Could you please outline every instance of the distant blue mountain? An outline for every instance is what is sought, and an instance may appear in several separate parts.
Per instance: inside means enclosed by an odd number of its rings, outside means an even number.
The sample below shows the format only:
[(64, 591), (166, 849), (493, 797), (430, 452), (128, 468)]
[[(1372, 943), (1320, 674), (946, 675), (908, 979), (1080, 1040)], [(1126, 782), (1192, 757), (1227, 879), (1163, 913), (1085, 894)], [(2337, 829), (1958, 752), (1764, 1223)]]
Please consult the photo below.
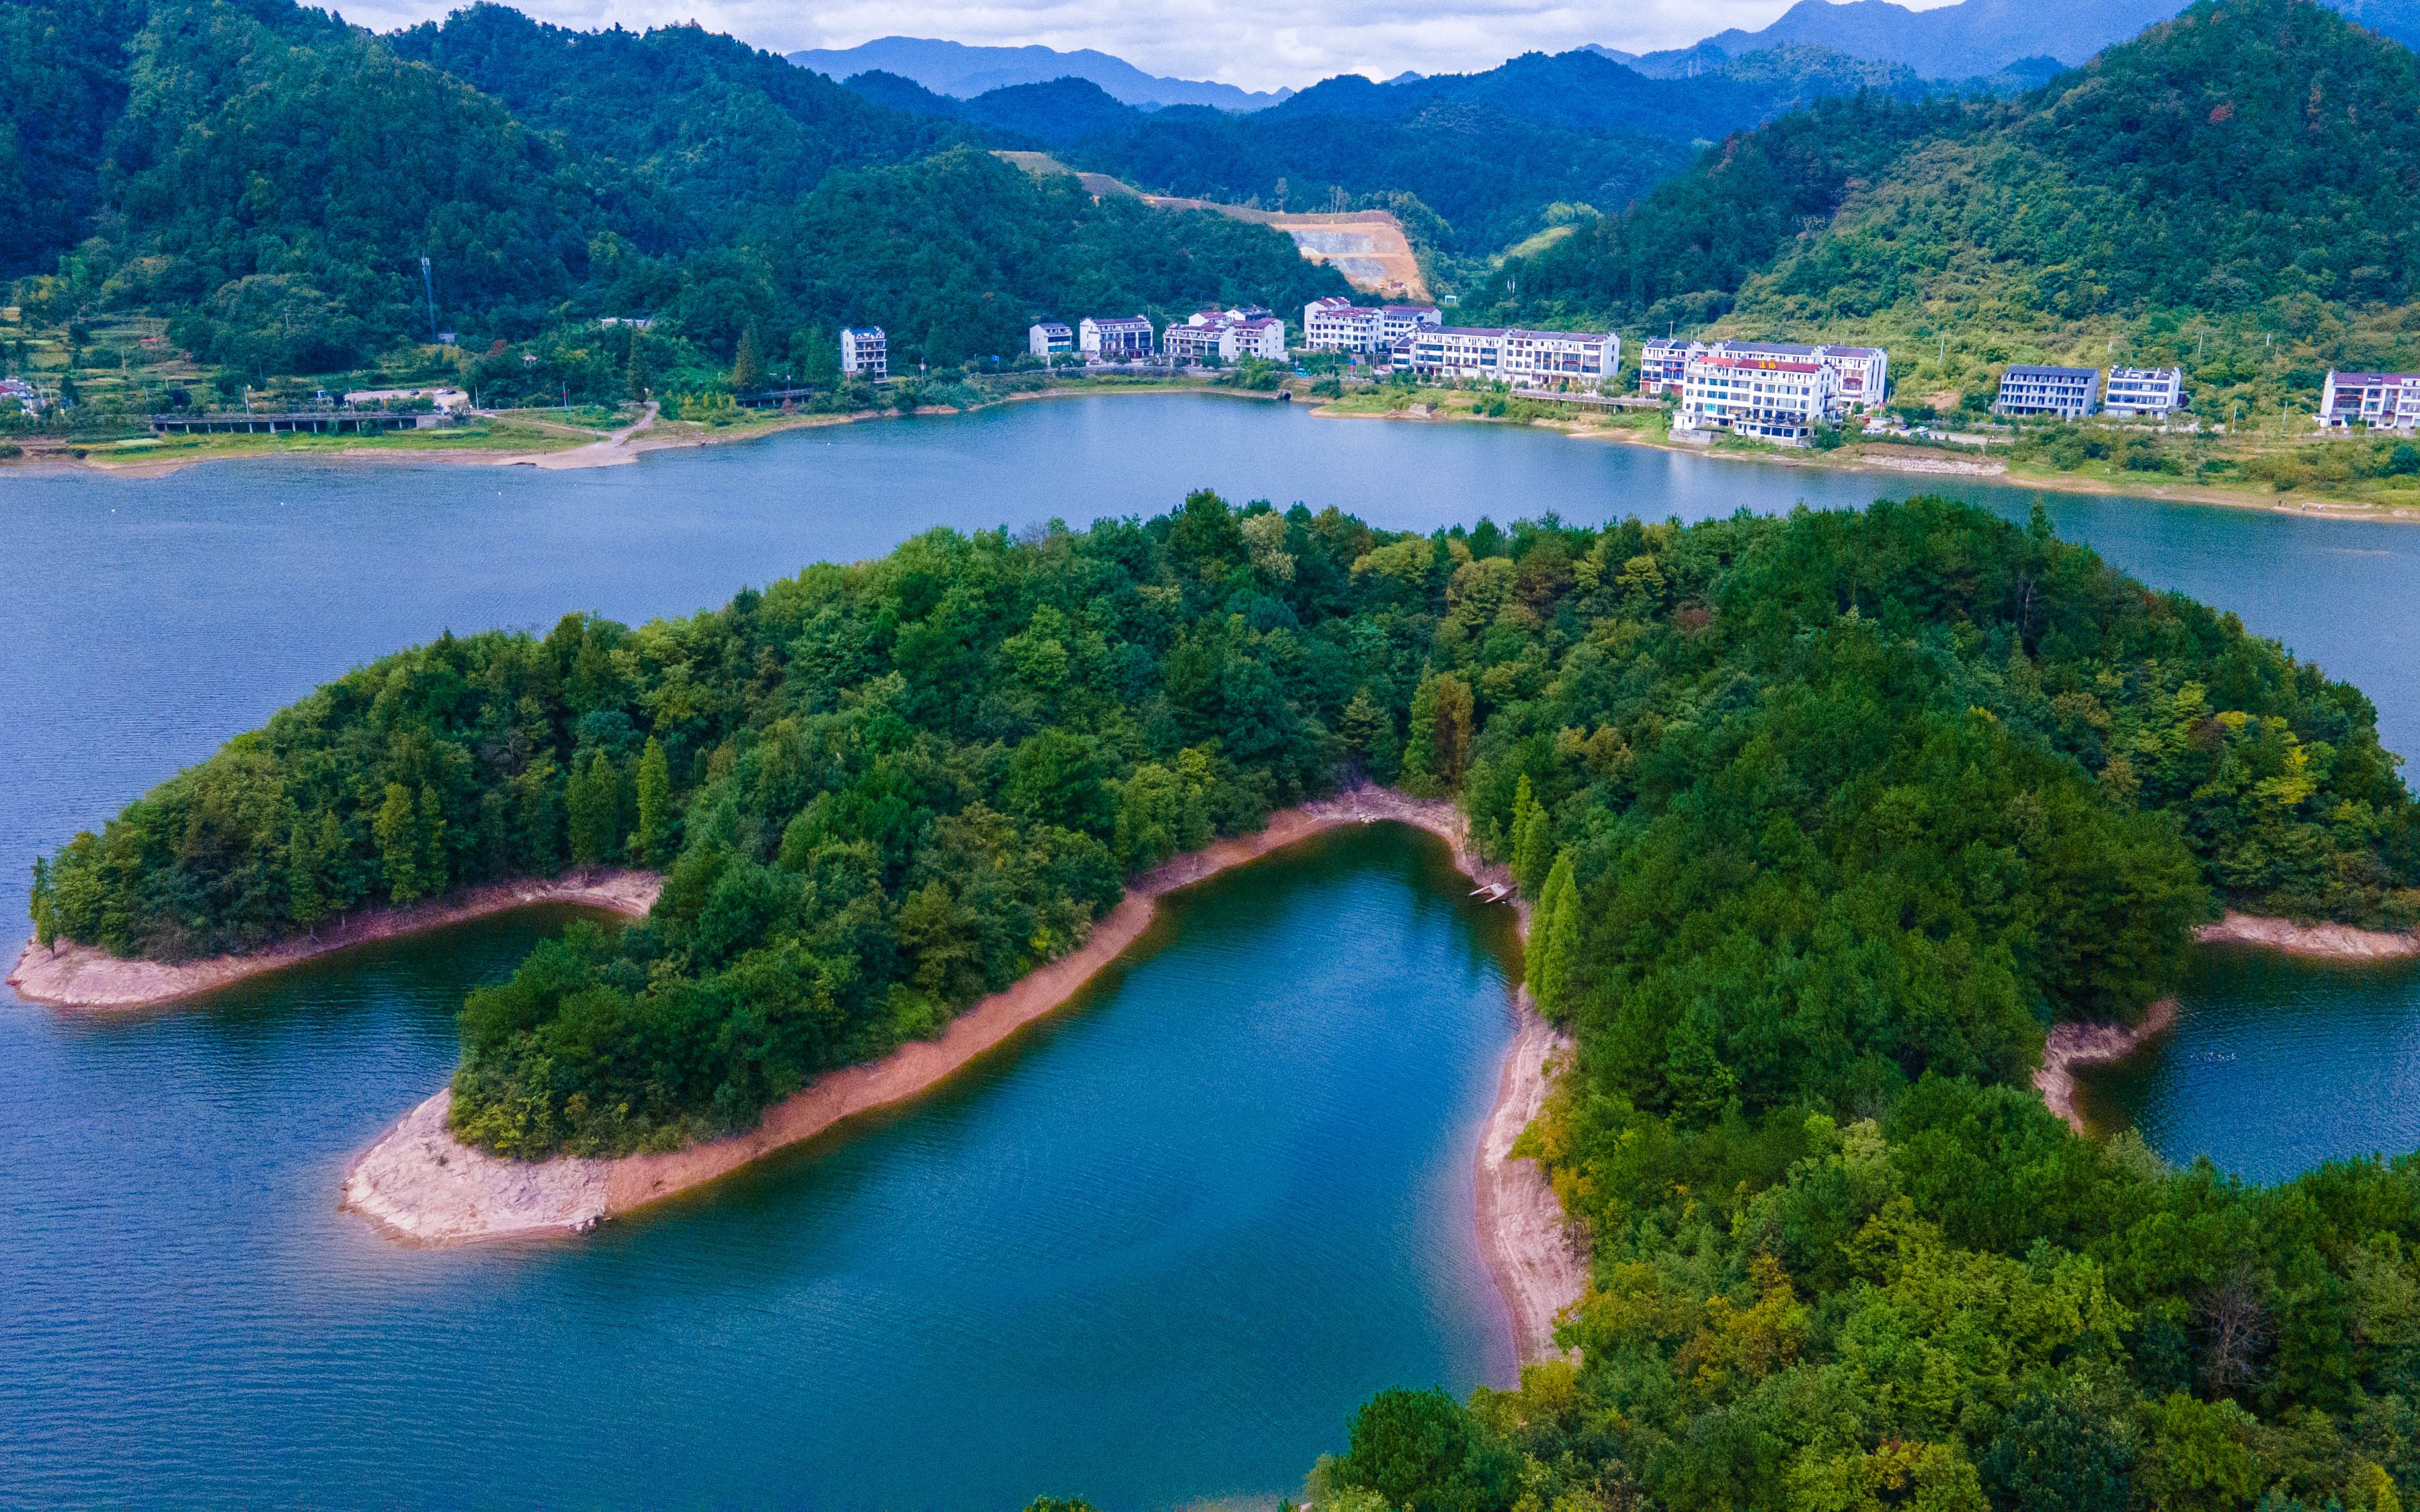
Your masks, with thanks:
[[(1802, 0), (1761, 31), (1729, 30), (1705, 39), (1696, 46), (1636, 56), (1608, 48), (1593, 50), (1655, 77), (1680, 77), (1706, 71), (1711, 59), (1735, 58), (1790, 44), (1812, 45), (1855, 57), (1901, 64), (1929, 79), (1962, 80), (1999, 75), (2013, 63), (2049, 57), (2071, 66), (2183, 10), (2183, 0), (1970, 0), (1920, 12), (1887, 0)], [(2420, 0), (2328, 0), (2349, 19), (2411, 46), (2420, 46)]]
[(1067, 77), (1090, 81), (1119, 102), (1144, 108), (1189, 104), (1236, 111), (1259, 110), (1280, 102), (1294, 92), (1252, 93), (1230, 85), (1153, 76), (1115, 56), (1091, 49), (1064, 52), (1038, 45), (1016, 47), (977, 46), (943, 40), (889, 37), (848, 49), (801, 51), (788, 55), (790, 62), (842, 81), (865, 72), (881, 72), (908, 80), (939, 95), (966, 100), (1006, 86), (1048, 84)]

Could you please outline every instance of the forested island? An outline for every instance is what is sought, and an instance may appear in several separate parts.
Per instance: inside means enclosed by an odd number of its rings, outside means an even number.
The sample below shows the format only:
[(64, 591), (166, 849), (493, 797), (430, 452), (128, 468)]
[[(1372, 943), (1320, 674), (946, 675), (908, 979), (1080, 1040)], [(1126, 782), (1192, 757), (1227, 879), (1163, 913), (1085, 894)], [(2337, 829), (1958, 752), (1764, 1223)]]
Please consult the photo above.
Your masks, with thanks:
[(2221, 907), (2405, 929), (2420, 915), (2420, 817), (2363, 697), (2211, 609), (2138, 584), (2051, 532), (1940, 500), (1676, 525), (1526, 523), (1413, 535), (1198, 493), (1169, 516), (1008, 533), (926, 533), (875, 563), (815, 567), (690, 619), (634, 627), (572, 615), (548, 634), (451, 635), (331, 683), (40, 864), (32, 899), (38, 937), (165, 960), (260, 947), (354, 910), (616, 862), (663, 872), (653, 913), (617, 933), (581, 926), (464, 1004), (455, 1134), (506, 1157), (659, 1150), (740, 1129), (817, 1075), (939, 1033), (959, 1008), (1079, 946), (1133, 873), (1360, 777), (1455, 801), (1532, 903), (1527, 982), (1578, 1054), (1528, 1139), (1593, 1247), (1593, 1283), (1563, 1330), (1579, 1361), (1531, 1366), (1518, 1392), (1379, 1396), (1314, 1483), (1335, 1507), (1665, 1507), (2395, 1506), (2420, 1483), (2420, 1159), (2338, 1163), (2271, 1189), (2164, 1165), (2138, 1141), (2077, 1138), (2025, 1084), (2053, 1025), (2133, 1021), (2177, 985), (2194, 929)]

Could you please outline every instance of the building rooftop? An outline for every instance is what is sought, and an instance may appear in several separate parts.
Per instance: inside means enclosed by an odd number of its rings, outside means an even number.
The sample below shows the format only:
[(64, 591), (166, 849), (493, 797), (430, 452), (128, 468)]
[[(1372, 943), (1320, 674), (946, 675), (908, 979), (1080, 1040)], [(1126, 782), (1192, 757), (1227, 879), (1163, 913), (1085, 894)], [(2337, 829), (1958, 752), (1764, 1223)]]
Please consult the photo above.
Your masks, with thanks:
[(1822, 363), (1795, 362), (1779, 356), (1727, 354), (1700, 358), (1701, 365), (1745, 370), (1813, 374), (1823, 371)]
[(2381, 372), (2332, 372), (2330, 376), (2338, 386), (2366, 386), (2393, 384), (2397, 385), (2420, 383), (2420, 374), (2385, 373)]
[(2100, 369), (2018, 364), (2009, 366), (2004, 373), (2003, 381), (2013, 378), (2098, 379)]

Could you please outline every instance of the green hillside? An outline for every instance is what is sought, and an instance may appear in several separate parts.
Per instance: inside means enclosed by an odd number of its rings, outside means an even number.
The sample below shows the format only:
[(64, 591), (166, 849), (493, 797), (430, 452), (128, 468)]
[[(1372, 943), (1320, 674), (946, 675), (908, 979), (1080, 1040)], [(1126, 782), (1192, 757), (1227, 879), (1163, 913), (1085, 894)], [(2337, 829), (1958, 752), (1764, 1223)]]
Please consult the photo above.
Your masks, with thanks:
[[(974, 147), (970, 129), (882, 108), (816, 74), (694, 27), (578, 34), (484, 5), (387, 39), (284, 0), (46, 0), (0, 11), (0, 189), (26, 208), (0, 227), (0, 269), (26, 314), (8, 355), (43, 385), (145, 391), (132, 338), (97, 334), (144, 316), (230, 393), (293, 375), (446, 372), (431, 327), (458, 331), (463, 353), (492, 353), (459, 375), (507, 399), (516, 388), (612, 403), (636, 386), (716, 383), (752, 329), (764, 371), (830, 371), (830, 328), (844, 321), (890, 327), (893, 363), (946, 364), (1018, 351), (1032, 318), (1101, 308), (1184, 311), (1216, 300), (1290, 306), (1345, 286), (1266, 227), (1126, 202), (1097, 205), (1072, 185), (1039, 182)], [(637, 357), (627, 328), (600, 329), (599, 316), (657, 318)]]
[[(1735, 137), (1621, 216), (1506, 268), (1480, 301), (1538, 320), (1584, 312), (1653, 329), (1716, 321), (1724, 331), (1879, 337), (1973, 363), (2056, 357), (2182, 360), (2200, 394), (2263, 403), (2315, 390), (2322, 367), (2418, 361), (2406, 310), (2420, 288), (2420, 58), (2319, 7), (2290, 0), (2211, 0), (2012, 102), (1914, 109), (1830, 106)], [(1951, 363), (1921, 374), (1955, 384), (1966, 370)]]

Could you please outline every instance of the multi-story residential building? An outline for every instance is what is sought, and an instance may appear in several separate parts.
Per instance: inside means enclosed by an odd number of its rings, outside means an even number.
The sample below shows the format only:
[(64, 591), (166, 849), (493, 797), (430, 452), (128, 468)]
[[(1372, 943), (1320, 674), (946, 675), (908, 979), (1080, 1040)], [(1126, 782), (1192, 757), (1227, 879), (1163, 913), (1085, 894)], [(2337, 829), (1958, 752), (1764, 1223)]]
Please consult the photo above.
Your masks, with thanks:
[(884, 331), (878, 327), (846, 328), (840, 332), (841, 367), (844, 375), (880, 381), (887, 378), (887, 340)]
[(1823, 362), (1779, 355), (1709, 351), (1687, 360), (1681, 399), (1672, 421), (1673, 430), (1684, 433), (1726, 431), (1792, 446), (1808, 445), (1819, 424), (1838, 409), (1839, 373)]
[(2095, 412), (2102, 375), (2100, 369), (2013, 364), (2003, 372), (1993, 411), (2004, 415), (2053, 415), (2077, 420)]
[(1043, 321), (1032, 325), (1029, 332), (1029, 354), (1045, 358), (1070, 353), (1075, 349), (1075, 332), (1062, 321)]
[(1198, 317), (1185, 322), (1171, 321), (1163, 332), (1161, 349), (1164, 360), (1171, 364), (1186, 365), (1200, 363), (1219, 354), (1224, 328), (1224, 320), (1214, 323), (1203, 321)]
[(2381, 429), (2420, 429), (2420, 374), (2331, 372), (2324, 383), (2317, 422), (2320, 428), (2344, 428), (2357, 423)]
[(1303, 347), (1309, 351), (1375, 352), (1384, 343), (1381, 309), (1356, 305), (1342, 297), (1325, 297), (1307, 303), (1303, 316)]
[(34, 386), (22, 378), (11, 377), (0, 379), (0, 414), (15, 409), (29, 415), (39, 414), (42, 407), (40, 395)]
[(1526, 386), (1545, 386), (1595, 392), (1619, 370), (1620, 337), (1612, 333), (1531, 331), (1515, 328), (1450, 328), (1424, 327), (1412, 332), (1402, 362), (1419, 375), (1450, 380), (1477, 379)]
[(1682, 392), (1688, 362), (1694, 356), (1703, 356), (1708, 349), (1706, 344), (1690, 339), (1668, 336), (1647, 339), (1640, 347), (1639, 393), (1644, 395), (1678, 397)]
[(1383, 306), (1379, 309), (1381, 341), (1390, 346), (1397, 340), (1423, 329), (1435, 330), (1441, 326), (1441, 314), (1435, 306), (1398, 304)]
[(1286, 352), (1283, 323), (1265, 308), (1258, 305), (1198, 311), (1181, 324), (1171, 322), (1163, 336), (1163, 350), (1170, 363), (1199, 363), (1214, 356), (1228, 362), (1246, 355), (1281, 362)]
[(2180, 368), (2136, 369), (2113, 367), (2106, 375), (2103, 408), (2111, 415), (2129, 417), (2146, 415), (2164, 416), (2185, 406)]
[(1223, 361), (1233, 362), (1244, 356), (1275, 362), (1285, 360), (1286, 350), (1283, 322), (1271, 316), (1262, 316), (1220, 322), (1218, 352)]
[(1819, 363), (1835, 374), (1835, 403), (1841, 411), (1878, 408), (1888, 390), (1888, 354), (1880, 347), (1734, 341), (1703, 342), (1683, 338), (1650, 338), (1641, 347), (1639, 392), (1645, 394), (1681, 395), (1689, 360), (1709, 354), (1778, 358), (1789, 361)]
[(1086, 360), (1111, 363), (1148, 360), (1154, 353), (1154, 329), (1148, 316), (1140, 315), (1119, 317), (1084, 317), (1078, 324), (1078, 347)]

